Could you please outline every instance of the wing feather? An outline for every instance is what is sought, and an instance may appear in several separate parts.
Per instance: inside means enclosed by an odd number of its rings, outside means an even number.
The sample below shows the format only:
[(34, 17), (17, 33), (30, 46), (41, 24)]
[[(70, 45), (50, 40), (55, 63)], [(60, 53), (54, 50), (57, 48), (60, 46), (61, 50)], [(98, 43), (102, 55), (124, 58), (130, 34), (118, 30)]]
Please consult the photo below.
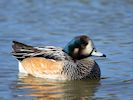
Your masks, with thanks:
[(64, 52), (63, 52), (62, 48), (58, 47), (51, 46), (37, 47), (30, 46), (16, 41), (13, 41), (13, 45), (12, 46), (13, 50), (12, 53), (17, 59), (21, 61), (26, 58), (31, 57), (43, 57), (49, 59), (59, 60), (63, 60), (70, 59), (70, 57)]

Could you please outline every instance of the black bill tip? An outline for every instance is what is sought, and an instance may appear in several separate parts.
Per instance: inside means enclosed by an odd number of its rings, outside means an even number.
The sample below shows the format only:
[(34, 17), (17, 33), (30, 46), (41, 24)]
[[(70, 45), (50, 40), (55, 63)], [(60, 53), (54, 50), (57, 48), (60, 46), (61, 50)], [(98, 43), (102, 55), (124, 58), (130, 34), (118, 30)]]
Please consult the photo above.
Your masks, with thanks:
[(106, 57), (106, 55), (104, 53), (102, 57)]

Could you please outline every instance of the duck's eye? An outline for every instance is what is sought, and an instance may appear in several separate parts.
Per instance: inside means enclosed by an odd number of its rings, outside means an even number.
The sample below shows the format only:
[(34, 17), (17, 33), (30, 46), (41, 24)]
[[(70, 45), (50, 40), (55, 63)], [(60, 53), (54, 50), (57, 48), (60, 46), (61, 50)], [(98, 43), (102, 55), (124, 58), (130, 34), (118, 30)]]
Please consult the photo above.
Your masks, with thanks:
[(81, 47), (84, 48), (88, 45), (88, 43), (85, 43), (81, 44)]
[(82, 44), (85, 46), (89, 44), (86, 42)]

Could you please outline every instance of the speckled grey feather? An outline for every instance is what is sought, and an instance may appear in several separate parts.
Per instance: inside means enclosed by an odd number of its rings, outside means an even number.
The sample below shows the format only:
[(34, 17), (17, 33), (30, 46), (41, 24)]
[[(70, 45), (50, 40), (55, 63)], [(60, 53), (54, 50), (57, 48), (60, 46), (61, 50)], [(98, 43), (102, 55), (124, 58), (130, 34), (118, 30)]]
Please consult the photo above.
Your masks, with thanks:
[(100, 69), (98, 65), (95, 61), (90, 58), (85, 58), (87, 59), (77, 60), (76, 62), (68, 61), (64, 61), (64, 65), (62, 73), (63, 75), (67, 76), (68, 80), (87, 79), (99, 79), (100, 77), (100, 73), (101, 75)]

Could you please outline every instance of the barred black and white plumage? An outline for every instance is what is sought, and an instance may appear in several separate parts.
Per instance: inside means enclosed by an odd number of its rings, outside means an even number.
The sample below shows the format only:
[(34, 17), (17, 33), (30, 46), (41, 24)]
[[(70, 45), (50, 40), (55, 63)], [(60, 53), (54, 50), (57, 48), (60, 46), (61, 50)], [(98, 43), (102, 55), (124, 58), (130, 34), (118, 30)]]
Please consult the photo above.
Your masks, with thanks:
[(43, 57), (49, 59), (60, 60), (71, 59), (70, 55), (69, 57), (64, 51), (63, 53), (63, 49), (59, 47), (49, 46), (39, 47), (35, 47), (31, 46), (15, 41), (13, 41), (13, 45), (12, 46), (14, 50), (12, 53), (17, 59), (21, 61), (26, 58), (31, 57)]

